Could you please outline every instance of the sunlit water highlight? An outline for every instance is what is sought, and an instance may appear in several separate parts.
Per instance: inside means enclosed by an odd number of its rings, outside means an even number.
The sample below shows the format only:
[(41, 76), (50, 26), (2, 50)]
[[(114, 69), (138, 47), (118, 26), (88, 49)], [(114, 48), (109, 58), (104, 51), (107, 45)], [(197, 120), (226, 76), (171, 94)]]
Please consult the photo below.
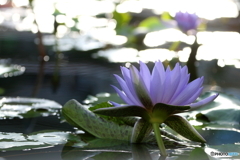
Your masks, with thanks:
[[(182, 62), (187, 62), (191, 49), (190, 47), (194, 40), (194, 36), (187, 36), (183, 34), (179, 31), (174, 29), (168, 29), (155, 32), (151, 32), (147, 34), (144, 40), (146, 46), (153, 47), (159, 46), (161, 49), (148, 49), (136, 52), (136, 49), (133, 54), (130, 50), (128, 52), (124, 52), (120, 49), (101, 51), (98, 54), (98, 56), (108, 58), (109, 61), (114, 62), (121, 62), (125, 61), (130, 62), (137, 62), (138, 60), (149, 61), (154, 61), (159, 58), (161, 61), (168, 60), (170, 61), (174, 58), (178, 58)], [(201, 46), (199, 48), (196, 56), (197, 60), (201, 60), (210, 61), (215, 59), (218, 60), (218, 65), (223, 68), (226, 65), (232, 65), (236, 67), (236, 68), (240, 68), (240, 46), (238, 45), (240, 42), (240, 34), (236, 32), (221, 32), (198, 32), (197, 37), (198, 42)], [(185, 47), (181, 50), (176, 52), (165, 49), (160, 47), (168, 42), (174, 43), (178, 41), (185, 42), (190, 46)], [(174, 34), (174, 36), (170, 36), (168, 35)], [(169, 31), (173, 31), (172, 33)], [(138, 57), (134, 56), (138, 55)]]
[[(128, 37), (117, 35), (115, 30), (116, 24), (115, 20), (111, 19), (110, 15), (106, 18), (96, 18), (95, 16), (99, 14), (109, 14), (113, 12), (115, 7), (114, 1), (99, 1), (95, 0), (87, 1), (81, 1), (73, 0), (70, 2), (54, 0), (48, 1), (48, 5), (43, 0), (35, 0), (33, 4), (33, 13), (30, 9), (14, 8), (2, 9), (0, 15), (0, 24), (5, 25), (9, 27), (13, 27), (19, 31), (31, 31), (35, 34), (38, 29), (44, 33), (53, 33), (54, 29), (54, 21), (61, 23), (65, 23), (65, 25), (59, 25), (57, 28), (58, 45), (53, 50), (66, 51), (73, 49), (81, 50), (85, 51), (98, 48), (102, 48), (108, 44), (117, 45), (117, 46), (125, 44)], [(189, 0), (171, 0), (167, 1), (163, 0), (131, 0), (122, 2), (116, 6), (117, 11), (122, 12), (132, 12), (139, 13), (144, 9), (150, 9), (159, 14), (167, 11), (173, 16), (178, 11), (187, 11), (191, 13), (195, 12), (199, 17), (211, 20), (222, 17), (227, 17), (236, 18), (238, 14), (237, 2), (230, 0), (197, 0), (193, 1)], [(120, 59), (119, 52), (113, 53), (114, 50), (106, 50), (107, 53), (99, 52), (100, 57), (110, 56), (109, 61), (116, 62), (124, 62), (122, 61), (134, 62), (139, 60), (148, 61), (153, 61), (157, 58), (163, 60), (170, 60), (176, 56), (182, 62), (186, 62), (191, 51), (189, 46), (177, 52), (169, 51), (160, 46), (169, 42), (182, 41), (189, 45), (193, 43), (195, 37), (187, 36), (178, 30), (174, 29), (167, 29), (148, 33), (144, 39), (144, 44), (148, 47), (160, 47), (160, 49), (147, 49), (136, 54), (136, 52), (127, 54), (122, 53), (125, 57)], [(232, 65), (240, 69), (239, 54), (240, 49), (239, 45), (240, 37), (238, 32), (199, 32), (197, 36), (199, 44), (203, 44), (199, 48), (197, 55), (197, 60), (209, 60), (218, 59), (218, 66)], [(14, 0), (13, 3), (16, 7), (26, 6), (30, 4), (27, 0), (20, 1)], [(71, 36), (70, 31), (71, 26), (81, 30), (82, 34), (77, 36)], [(56, 39), (48, 37), (44, 39), (45, 45), (56, 45)], [(54, 16), (55, 8), (63, 14)], [(148, 52), (153, 57), (146, 56)], [(3, 0), (0, 3), (3, 4), (7, 2)], [(38, 26), (33, 22), (36, 19)], [(73, 21), (74, 17), (78, 21)], [(155, 53), (159, 50), (159, 54)], [(137, 57), (132, 57), (137, 54)]]
[(233, 65), (237, 68), (240, 68), (240, 54), (239, 56), (240, 50), (240, 45), (239, 47), (240, 39), (240, 34), (236, 32), (201, 32), (199, 33), (198, 34), (198, 42), (203, 45), (201, 47), (200, 45), (197, 56), (197, 60), (205, 60), (209, 61), (214, 59), (218, 59), (218, 64), (220, 67), (224, 67), (226, 65)]
[[(36, 17), (39, 28), (42, 32), (53, 33), (54, 14), (55, 8), (63, 15), (56, 16), (56, 21), (64, 23), (69, 27), (78, 26), (79, 24), (74, 22), (71, 18), (80, 18), (86, 16), (94, 16), (100, 14), (112, 13), (116, 7), (117, 11), (122, 12), (131, 12), (140, 13), (144, 9), (152, 9), (155, 13), (160, 14), (164, 12), (170, 12), (174, 16), (176, 12), (181, 11), (186, 11), (191, 13), (195, 12), (199, 17), (211, 20), (222, 17), (227, 17), (236, 18), (238, 15), (238, 11), (237, 2), (230, 0), (193, 0), (195, 1), (187, 0), (167, 0), (169, 1), (161, 0), (143, 0), (135, 1), (137, 0), (123, 1), (119, 5), (115, 6), (114, 1), (103, 0), (101, 1), (94, 0), (84, 1), (73, 0), (70, 2), (54, 0), (48, 1), (46, 6), (46, 2), (41, 0), (35, 0), (33, 3), (34, 8), (33, 11)], [(16, 8), (14, 8), (12, 12), (7, 17), (5, 12), (0, 14), (0, 23), (4, 23), (4, 18), (7, 24), (10, 17), (17, 22), (16, 28), (19, 30), (30, 30), (34, 31), (35, 25), (33, 22), (33, 17), (30, 10), (23, 11), (19, 8), (20, 12), (15, 12)], [(30, 3), (26, 0), (17, 1), (19, 0), (14, 0), (13, 3), (16, 7), (26, 6)], [(22, 21), (19, 17), (23, 15), (27, 16)], [(79, 25), (91, 24), (88, 17), (88, 23), (82, 23)], [(3, 0), (1, 4), (8, 2)]]
[[(165, 12), (169, 12), (173, 15), (180, 10), (181, 11), (183, 11), (193, 13), (195, 12), (199, 17), (211, 20), (222, 17), (237, 17), (238, 15), (238, 8), (236, 2), (231, 0), (180, 0), (182, 1), (176, 0), (167, 0), (169, 1), (163, 0), (140, 0), (139, 3), (142, 7), (142, 8), (146, 8), (151, 9), (156, 13), (159, 14)], [(127, 5), (124, 6), (128, 6), (129, 10), (132, 10), (133, 6)]]

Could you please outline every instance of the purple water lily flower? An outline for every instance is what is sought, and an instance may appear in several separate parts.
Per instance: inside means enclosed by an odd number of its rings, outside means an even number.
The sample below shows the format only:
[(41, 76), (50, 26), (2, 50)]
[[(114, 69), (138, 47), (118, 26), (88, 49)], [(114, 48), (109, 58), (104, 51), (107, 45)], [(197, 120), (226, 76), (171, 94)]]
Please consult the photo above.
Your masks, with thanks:
[(187, 31), (191, 30), (195, 30), (199, 24), (199, 17), (197, 15), (193, 13), (193, 14), (185, 12), (186, 13), (181, 12), (177, 12), (175, 16), (175, 20), (177, 21), (178, 26), (182, 31), (186, 33)]
[[(114, 86), (113, 87), (116, 91), (119, 96), (124, 100), (127, 105), (131, 105), (140, 106), (149, 110), (157, 103), (162, 103), (175, 106), (185, 106), (196, 107), (204, 105), (214, 100), (218, 95), (218, 94), (209, 97), (200, 101), (196, 102), (195, 101), (201, 93), (203, 89), (202, 85), (204, 78), (202, 77), (195, 80), (189, 83), (189, 75), (188, 71), (187, 66), (181, 67), (178, 62), (172, 71), (169, 67), (165, 70), (163, 65), (160, 61), (156, 61), (151, 74), (146, 64), (140, 61), (140, 72), (132, 65), (129, 69), (125, 67), (121, 67), (123, 78), (117, 75), (115, 75), (116, 78), (121, 87), (121, 90)], [(110, 102), (115, 106), (122, 106), (114, 102)]]
[(129, 69), (125, 67), (121, 67), (123, 78), (115, 74), (115, 76), (120, 85), (121, 89), (113, 86), (117, 93), (124, 101), (128, 105), (122, 105), (110, 101), (115, 107), (102, 108), (94, 110), (95, 113), (110, 116), (122, 117), (127, 116), (134, 116), (143, 117), (139, 121), (135, 123), (133, 131), (134, 138), (135, 134), (135, 128), (141, 128), (141, 134), (137, 135), (137, 142), (139, 142), (144, 138), (144, 134), (151, 123), (160, 151), (160, 155), (166, 156), (167, 154), (159, 129), (160, 124), (164, 123), (181, 135), (191, 140), (203, 143), (207, 142), (203, 138), (187, 121), (187, 120), (178, 115), (175, 114), (192, 108), (207, 104), (215, 99), (219, 95), (217, 94), (197, 102), (194, 101), (198, 98), (202, 91), (203, 77), (197, 79), (189, 83), (189, 76), (187, 66), (181, 67), (178, 62), (172, 71), (168, 66), (166, 71), (161, 61), (157, 61), (151, 73), (146, 64), (140, 61), (140, 71), (135, 66), (131, 65)]

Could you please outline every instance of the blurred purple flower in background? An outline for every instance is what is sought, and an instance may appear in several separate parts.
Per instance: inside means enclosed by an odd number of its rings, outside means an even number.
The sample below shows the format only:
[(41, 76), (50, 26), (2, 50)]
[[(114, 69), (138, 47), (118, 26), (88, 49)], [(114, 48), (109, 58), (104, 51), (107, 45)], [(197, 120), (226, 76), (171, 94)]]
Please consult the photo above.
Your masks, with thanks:
[(190, 30), (196, 30), (196, 29), (199, 24), (199, 17), (194, 13), (190, 14), (192, 13), (184, 12), (185, 13), (181, 12), (177, 12), (175, 16), (175, 21), (176, 19), (179, 28), (185, 33), (186, 33)]
[[(187, 66), (181, 67), (178, 62), (172, 71), (169, 67), (165, 70), (163, 65), (161, 61), (156, 62), (151, 74), (146, 64), (140, 61), (140, 72), (133, 65), (129, 68), (121, 67), (123, 78), (123, 80), (120, 76), (116, 75), (115, 76), (117, 80), (120, 85), (122, 90), (118, 89), (117, 87), (113, 86), (116, 91), (121, 98), (129, 105), (134, 105), (143, 107), (147, 109), (147, 110), (151, 110), (155, 104), (160, 103), (169, 104), (167, 105), (184, 106), (197, 107), (208, 103), (214, 100), (218, 95), (214, 95), (198, 102), (194, 103), (201, 93), (203, 88), (202, 86), (204, 78), (202, 77), (195, 80), (189, 83), (189, 76)], [(114, 102), (110, 102), (116, 106), (121, 106)]]

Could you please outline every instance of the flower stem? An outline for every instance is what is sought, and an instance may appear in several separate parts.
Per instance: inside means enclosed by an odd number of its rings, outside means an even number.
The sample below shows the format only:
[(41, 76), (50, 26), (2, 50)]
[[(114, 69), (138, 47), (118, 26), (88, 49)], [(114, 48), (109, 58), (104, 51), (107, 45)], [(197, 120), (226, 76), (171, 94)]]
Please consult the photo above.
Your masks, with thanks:
[(152, 123), (154, 132), (157, 142), (158, 146), (160, 150), (160, 154), (161, 156), (165, 156), (166, 158), (167, 154), (167, 153), (162, 139), (159, 127), (159, 123)]

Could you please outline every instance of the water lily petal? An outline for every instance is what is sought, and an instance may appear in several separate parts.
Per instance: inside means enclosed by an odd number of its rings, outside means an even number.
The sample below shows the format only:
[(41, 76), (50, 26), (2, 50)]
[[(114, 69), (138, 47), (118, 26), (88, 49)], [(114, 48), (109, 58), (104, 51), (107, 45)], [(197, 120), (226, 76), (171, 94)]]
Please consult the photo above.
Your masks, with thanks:
[(192, 29), (196, 29), (199, 23), (198, 16), (195, 14), (187, 13), (187, 12), (185, 13), (181, 12), (177, 12), (175, 16), (175, 21), (176, 19), (179, 28), (184, 32), (186, 32)]
[(181, 68), (181, 75), (188, 75), (188, 70), (187, 66), (185, 66)]
[(194, 108), (205, 105), (211, 102), (216, 98), (218, 98), (216, 97), (220, 94), (215, 94), (217, 95), (213, 95), (202, 100), (195, 103), (190, 104), (191, 108)]
[(185, 105), (189, 104), (193, 102), (198, 98), (201, 93), (203, 89), (203, 87), (200, 87), (197, 92), (192, 95), (192, 97), (188, 97), (190, 98), (184, 103), (180, 105)]
[(150, 92), (150, 96), (154, 105), (155, 104), (157, 103), (157, 98), (158, 92), (161, 92), (163, 88), (162, 87), (163, 82), (164, 84), (165, 76), (165, 71), (163, 66), (162, 63), (156, 62), (155, 63), (154, 68), (153, 68), (151, 77)]
[[(110, 104), (115, 106), (113, 107), (122, 107), (131, 106), (127, 104), (123, 105), (120, 104), (112, 101), (108, 101), (109, 104), (110, 102)], [(141, 107), (140, 105), (139, 107)]]
[(185, 76), (185, 74), (181, 74), (180, 77), (180, 81), (174, 94), (171, 98), (171, 100), (167, 103), (172, 104), (173, 100), (175, 100), (178, 95), (182, 92), (184, 88), (186, 88), (187, 85), (190, 77), (190, 74), (186, 74)]
[[(168, 66), (165, 73), (165, 77), (164, 82), (161, 87), (157, 93), (157, 102), (163, 102), (163, 95), (164, 97), (166, 90), (167, 92), (167, 88), (169, 85), (170, 77), (170, 73), (171, 71), (169, 66)], [(161, 75), (160, 76), (161, 78)]]
[(139, 64), (140, 62), (140, 74), (143, 79), (143, 83), (144, 82), (146, 87), (149, 93), (150, 91), (150, 82), (151, 74), (146, 64), (140, 61)]
[(170, 72), (165, 80), (166, 84), (165, 83), (166, 87), (165, 92), (163, 96), (162, 103), (166, 103), (166, 104), (170, 101), (172, 96), (173, 96), (177, 89), (178, 85), (180, 81), (180, 68), (181, 68), (179, 64), (180, 63), (177, 63), (172, 71)]
[(168, 102), (165, 100), (167, 99), (169, 95), (169, 91), (171, 88), (171, 74), (169, 73), (170, 74), (166, 74), (166, 77), (164, 83), (161, 87), (163, 88), (163, 90), (160, 95), (160, 93), (158, 93), (158, 100), (157, 98), (158, 102), (159, 102), (159, 101), (163, 103), (164, 103)]
[(134, 88), (133, 87), (130, 75), (130, 72), (128, 68), (120, 66), (122, 67), (120, 68), (122, 73), (123, 78), (125, 81), (127, 85), (132, 93), (135, 92)]
[(199, 78), (193, 81), (187, 85), (177, 97), (173, 100), (171, 104), (174, 105), (180, 105), (186, 102), (188, 99), (190, 97), (197, 91), (202, 84), (203, 82), (203, 78), (201, 78), (203, 77)]
[[(160, 75), (160, 76), (162, 83), (165, 79), (166, 72), (164, 67), (161, 61), (157, 61), (156, 64), (155, 64), (158, 71)], [(169, 67), (169, 69), (170, 69), (170, 68)]]
[(130, 72), (131, 78), (133, 82), (137, 95), (139, 99), (145, 108), (148, 108), (153, 106), (152, 103), (150, 96), (149, 98), (149, 93), (146, 86), (145, 85), (143, 81), (143, 77), (141, 77), (140, 73), (139, 75), (139, 71), (135, 68), (137, 67), (131, 65), (130, 68)]
[(122, 100), (126, 103), (132, 105), (133, 103), (125, 94), (125, 93), (120, 90), (116, 87), (112, 85), (111, 85), (115, 90)]
[(121, 104), (111, 101), (108, 101), (110, 104), (115, 106), (116, 107), (121, 106)]
[(121, 67), (122, 74), (125, 81), (130, 91), (135, 98), (139, 105), (140, 103), (141, 105), (141, 103), (136, 93), (132, 80), (130, 75), (130, 71), (129, 69), (125, 67)]
[(131, 99), (132, 104), (142, 105), (139, 103), (139, 102), (137, 97), (133, 96), (132, 92), (129, 90), (129, 88), (124, 80), (119, 76), (114, 74), (114, 75), (121, 87), (123, 91), (129, 99), (130, 101)]

